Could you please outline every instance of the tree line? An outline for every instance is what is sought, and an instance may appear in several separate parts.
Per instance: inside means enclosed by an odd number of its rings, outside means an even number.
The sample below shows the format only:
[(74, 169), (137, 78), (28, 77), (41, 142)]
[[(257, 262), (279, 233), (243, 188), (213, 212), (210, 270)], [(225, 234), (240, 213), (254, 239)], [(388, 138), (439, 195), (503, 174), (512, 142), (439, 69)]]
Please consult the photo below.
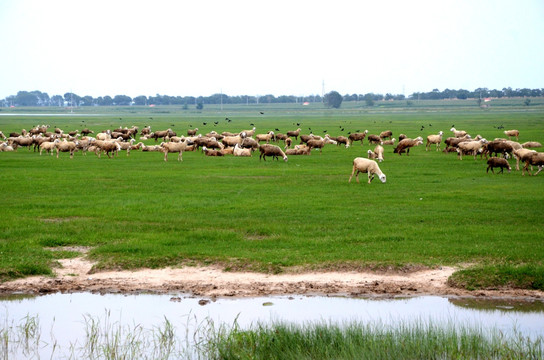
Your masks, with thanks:
[(544, 89), (513, 89), (509, 87), (501, 90), (480, 88), (470, 91), (462, 89), (457, 90), (447, 89), (442, 91), (435, 89), (429, 92), (414, 92), (406, 98), (404, 94), (377, 94), (373, 93), (340, 95), (335, 90), (323, 96), (317, 95), (301, 96), (287, 95), (275, 96), (270, 94), (253, 96), (247, 95), (230, 96), (226, 94), (217, 93), (209, 96), (174, 96), (164, 95), (146, 96), (142, 95), (132, 98), (126, 95), (104, 96), (95, 97), (89, 96), (80, 96), (71, 92), (60, 95), (49, 96), (46, 92), (36, 91), (20, 91), (15, 95), (11, 95), (0, 101), (0, 106), (4, 107), (17, 106), (57, 106), (61, 107), (100, 106), (124, 106), (137, 105), (141, 106), (158, 105), (167, 105), (196, 106), (201, 109), (204, 104), (241, 104), (286, 103), (307, 103), (323, 102), (330, 105), (331, 93), (334, 98), (333, 104), (344, 101), (365, 101), (367, 105), (372, 105), (374, 101), (393, 100), (436, 100), (451, 99), (529, 97), (537, 97), (544, 96)]

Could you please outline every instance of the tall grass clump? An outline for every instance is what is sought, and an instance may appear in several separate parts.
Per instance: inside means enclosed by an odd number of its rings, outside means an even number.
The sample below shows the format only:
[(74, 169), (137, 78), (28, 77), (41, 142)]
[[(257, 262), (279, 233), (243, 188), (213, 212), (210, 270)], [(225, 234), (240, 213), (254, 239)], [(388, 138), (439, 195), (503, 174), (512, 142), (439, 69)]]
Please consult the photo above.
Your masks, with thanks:
[(232, 331), (220, 333), (214, 340), (208, 343), (208, 357), (215, 359), (469, 359), (481, 358), (540, 359), (544, 355), (543, 338), (533, 340), (519, 335), (509, 338), (497, 331), (487, 331), (471, 327), (457, 327), (453, 325), (439, 326), (423, 322), (402, 324), (394, 327), (387, 327), (379, 323), (364, 324), (356, 322), (346, 324), (329, 324), (325, 323), (298, 325), (279, 323), (268, 325), (258, 325), (249, 331), (236, 328)]

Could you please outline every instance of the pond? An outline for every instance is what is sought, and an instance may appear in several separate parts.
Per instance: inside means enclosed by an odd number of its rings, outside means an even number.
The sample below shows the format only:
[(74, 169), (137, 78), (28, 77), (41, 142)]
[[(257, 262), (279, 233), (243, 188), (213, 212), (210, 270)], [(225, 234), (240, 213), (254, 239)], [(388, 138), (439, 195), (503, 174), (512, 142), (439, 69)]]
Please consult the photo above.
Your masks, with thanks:
[(246, 298), (220, 298), (214, 299), (190, 296), (185, 294), (139, 294), (135, 295), (80, 293), (57, 293), (40, 296), (13, 295), (0, 298), (0, 328), (5, 333), (12, 328), (11, 338), (29, 326), (29, 317), (35, 317), (41, 343), (34, 351), (39, 352), (38, 357), (50, 358), (53, 353), (58, 354), (83, 344), (81, 339), (85, 338), (94, 326), (115, 333), (115, 328), (133, 329), (163, 329), (166, 320), (180, 334), (191, 341), (196, 330), (205, 326), (232, 326), (235, 322), (239, 328), (247, 328), (258, 323), (283, 322), (302, 324), (315, 322), (342, 323), (357, 321), (365, 323), (377, 323), (383, 326), (396, 326), (413, 322), (431, 322), (435, 324), (471, 326), (483, 329), (494, 329), (508, 335), (520, 334), (533, 339), (544, 336), (544, 301), (488, 300), (473, 298), (453, 298), (430, 296), (403, 298), (364, 298), (309, 296), (281, 296)]

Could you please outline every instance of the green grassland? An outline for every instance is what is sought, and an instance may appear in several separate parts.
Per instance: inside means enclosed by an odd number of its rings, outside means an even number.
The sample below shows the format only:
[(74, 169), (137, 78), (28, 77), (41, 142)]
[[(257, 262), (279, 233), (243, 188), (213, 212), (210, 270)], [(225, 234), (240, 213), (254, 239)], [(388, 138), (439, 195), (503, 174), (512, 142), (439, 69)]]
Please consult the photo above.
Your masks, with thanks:
[[(172, 156), (164, 163), (163, 154), (134, 151), (111, 159), (76, 153), (73, 159), (61, 153), (59, 159), (23, 149), (13, 153), (0, 153), (0, 191), (3, 200), (0, 221), (0, 281), (35, 274), (50, 274), (56, 258), (70, 256), (71, 252), (51, 252), (49, 247), (91, 246), (90, 257), (97, 261), (96, 269), (125, 269), (219, 263), (226, 269), (280, 272), (296, 269), (372, 269), (471, 264), (482, 270), (452, 279), (452, 284), (470, 288), (508, 286), (544, 289), (544, 237), (541, 223), (544, 212), (544, 175), (524, 176), (513, 168), (512, 173), (487, 174), (485, 159), (457, 156), (413, 147), (409, 156), (393, 154), (393, 147), (386, 147), (385, 161), (379, 165), (388, 178), (385, 185), (376, 180), (369, 185), (365, 174), (360, 175), (361, 183), (348, 183), (353, 160), (375, 146), (356, 144), (347, 149), (330, 145), (310, 156), (290, 156), (288, 162), (260, 160), (257, 152), (250, 158), (209, 158), (198, 152), (185, 152), (181, 163)], [(47, 116), (41, 111), (1, 110), (0, 129), (6, 134), (43, 123), (69, 131), (86, 127), (98, 131), (119, 126), (151, 126), (153, 131), (170, 128), (183, 135), (190, 126), (199, 128), (199, 133), (245, 130), (255, 125), (259, 134), (278, 128), (282, 133), (300, 127), (304, 133), (340, 135), (359, 130), (377, 134), (387, 129), (413, 137), (443, 132), (448, 137), (452, 126), (489, 139), (504, 137), (503, 129), (520, 129), (520, 141), (544, 141), (544, 107), (534, 100), (535, 106), (499, 106), (484, 110), (477, 107), (425, 106), (367, 108), (354, 104), (338, 110), (324, 109), (320, 104), (294, 105), (208, 106), (201, 112), (173, 107), (102, 109), (50, 110), (58, 116)], [(512, 280), (488, 284), (477, 281), (479, 273), (488, 280), (490, 271), (512, 273)]]

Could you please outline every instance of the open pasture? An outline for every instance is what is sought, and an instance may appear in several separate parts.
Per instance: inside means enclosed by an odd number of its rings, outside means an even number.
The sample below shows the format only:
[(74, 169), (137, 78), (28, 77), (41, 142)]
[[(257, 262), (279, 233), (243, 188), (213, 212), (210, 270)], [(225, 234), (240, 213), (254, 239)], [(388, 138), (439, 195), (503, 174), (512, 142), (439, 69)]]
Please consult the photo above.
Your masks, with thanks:
[[(165, 163), (162, 153), (123, 152), (111, 159), (76, 153), (73, 159), (61, 153), (59, 159), (22, 148), (13, 153), (0, 153), (0, 190), (3, 200), (0, 221), (0, 280), (29, 275), (51, 273), (55, 258), (74, 255), (69, 251), (51, 252), (51, 248), (86, 246), (91, 248), (89, 256), (97, 261), (97, 269), (155, 267), (218, 263), (228, 270), (250, 270), (276, 272), (304, 269), (418, 268), (445, 265), (475, 264), (485, 267), (526, 265), (542, 279), (544, 246), (542, 227), (544, 175), (522, 176), (511, 159), (512, 173), (486, 174), (486, 160), (467, 156), (460, 160), (453, 154), (425, 150), (425, 145), (410, 149), (410, 156), (393, 154), (393, 146), (385, 146), (385, 161), (379, 164), (388, 179), (384, 185), (377, 178), (369, 185), (365, 174), (360, 174), (361, 183), (348, 183), (353, 159), (375, 147), (366, 141), (348, 148), (326, 145), (321, 154), (314, 151), (311, 156), (290, 156), (288, 161), (259, 161), (258, 151), (249, 158), (222, 157), (210, 159), (199, 152), (185, 152), (181, 163), (172, 156)], [(503, 130), (517, 128), (521, 133), (519, 141), (544, 141), (543, 109), (458, 110), (378, 111), (311, 109), (306, 111), (269, 107), (261, 115), (255, 107), (240, 107), (211, 108), (199, 113), (165, 107), (154, 110), (131, 108), (87, 115), (46, 116), (0, 115), (0, 130), (6, 134), (40, 124), (48, 124), (69, 131), (87, 127), (96, 132), (119, 126), (151, 126), (152, 130), (171, 129), (184, 136), (190, 124), (204, 134), (210, 130), (235, 132), (256, 127), (256, 133), (281, 132), (302, 128), (300, 133), (337, 136), (368, 129), (370, 135), (391, 129), (395, 138), (401, 133), (414, 137), (444, 132), (444, 139), (451, 135), (451, 126), (488, 139), (504, 136)]]

